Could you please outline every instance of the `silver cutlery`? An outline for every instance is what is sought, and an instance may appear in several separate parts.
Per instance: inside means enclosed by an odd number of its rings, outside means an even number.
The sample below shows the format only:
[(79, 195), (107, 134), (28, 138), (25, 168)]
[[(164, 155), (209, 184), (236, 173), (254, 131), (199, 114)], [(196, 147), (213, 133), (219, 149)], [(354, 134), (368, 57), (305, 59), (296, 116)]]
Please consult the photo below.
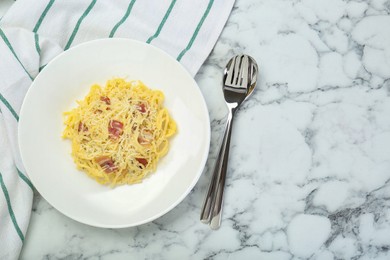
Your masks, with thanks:
[(230, 141), (234, 115), (241, 104), (252, 94), (257, 82), (257, 77), (258, 67), (256, 61), (248, 55), (237, 55), (230, 59), (224, 70), (223, 83), (223, 91), (225, 100), (229, 111), (222, 143), (216, 162), (212, 178), (202, 209), (200, 218), (202, 222), (210, 225), (211, 229), (219, 229), (221, 222), (221, 218), (223, 197), (228, 161)]

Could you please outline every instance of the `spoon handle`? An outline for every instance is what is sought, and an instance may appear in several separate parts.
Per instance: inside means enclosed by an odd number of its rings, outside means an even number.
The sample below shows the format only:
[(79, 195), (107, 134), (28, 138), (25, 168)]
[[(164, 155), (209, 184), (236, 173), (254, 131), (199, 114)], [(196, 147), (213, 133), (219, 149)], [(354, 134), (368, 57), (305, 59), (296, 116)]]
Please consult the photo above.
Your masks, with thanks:
[(228, 162), (230, 143), (232, 129), (234, 110), (229, 108), (229, 112), (228, 116), (225, 130), (220, 150), (216, 161), (214, 170), (212, 180), (210, 184), (208, 192), (205, 199), (201, 214), (201, 221), (204, 223), (209, 223), (212, 229), (216, 229), (220, 228), (223, 199), (224, 189), (226, 177)]

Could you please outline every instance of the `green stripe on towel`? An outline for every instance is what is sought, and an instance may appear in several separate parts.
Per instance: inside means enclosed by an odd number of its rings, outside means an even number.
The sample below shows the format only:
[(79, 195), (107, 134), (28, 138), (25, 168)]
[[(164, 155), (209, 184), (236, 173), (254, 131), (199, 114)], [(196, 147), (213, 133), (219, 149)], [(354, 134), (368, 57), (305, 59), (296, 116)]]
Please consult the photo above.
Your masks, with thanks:
[(33, 192), (34, 189), (33, 184), (31, 182), (27, 177), (26, 175), (25, 175), (16, 167), (19, 177), (32, 189)]
[(154, 39), (157, 38), (161, 31), (172, 10), (176, 2), (176, 0), (172, 0), (171, 4), (170, 5), (161, 22), (157, 30), (154, 35), (149, 38), (146, 42), (149, 43)]
[(177, 59), (179, 62), (185, 54), (189, 51), (193, 44), (202, 26), (204, 21), (207, 17), (213, 4), (214, 0), (210, 0), (206, 9), (193, 34), (190, 40), (185, 49), (184, 48), (178, 56)]
[(40, 67), (39, 68), (39, 72), (40, 72), (44, 69), (47, 64), (43, 65)]
[(2, 102), (9, 110), (17, 121), (19, 121), (19, 117), (15, 110), (14, 110), (10, 104), (4, 97), (0, 92), (0, 101), (2, 101)]
[(12, 207), (8, 191), (4, 183), (1, 172), (0, 174), (0, 184), (6, 200), (9, 213), (10, 216), (17, 233), (19, 236), (22, 242), (24, 242), (24, 236), (21, 230), (20, 229), (15, 217)]
[(10, 42), (6, 36), (1, 28), (0, 29), (0, 35), (3, 40), (10, 50), (19, 63), (27, 74), (32, 81), (33, 79), (33, 78), (28, 72), (22, 63), (19, 59), (14, 50)]
[(75, 27), (64, 49), (65, 50), (67, 50), (71, 45), (77, 33), (82, 22), (86, 17), (94, 6), (97, 0), (92, 0), (90, 4), (84, 12), (77, 22)]
[(122, 18), (113, 28), (109, 35), (110, 38), (112, 38), (116, 32), (119, 27), (120, 26), (126, 21), (130, 14), (134, 4), (136, 0), (131, 0), (131, 2), (129, 4), (125, 14)]
[(52, 6), (55, 0), (50, 0), (49, 2), (42, 13), (37, 22), (33, 30), (33, 31), (35, 34), (38, 30), (43, 20)]
[(34, 35), (35, 42), (35, 46), (38, 54), (40, 57), (41, 51), (39, 43), (39, 36), (36, 32)]

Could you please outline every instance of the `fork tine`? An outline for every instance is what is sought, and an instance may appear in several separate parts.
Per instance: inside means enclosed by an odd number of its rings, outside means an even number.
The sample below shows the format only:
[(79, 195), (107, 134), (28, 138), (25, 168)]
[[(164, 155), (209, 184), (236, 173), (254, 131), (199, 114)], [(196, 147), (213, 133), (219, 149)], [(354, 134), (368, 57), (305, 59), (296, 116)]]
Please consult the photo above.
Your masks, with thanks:
[(241, 66), (241, 82), (240, 86), (246, 88), (248, 84), (248, 80), (249, 74), (248, 72), (249, 62), (248, 56), (244, 55), (243, 56)]
[(239, 55), (238, 55), (234, 57), (234, 58), (230, 60), (228, 65), (227, 66), (227, 73), (225, 81), (225, 85), (230, 86), (232, 87), (237, 85), (239, 80), (240, 72), (240, 61), (241, 56)]
[(232, 85), (234, 70), (235, 60), (230, 60), (228, 66), (227, 64), (226, 73), (226, 78), (224, 84), (227, 85)]
[(234, 68), (234, 75), (233, 84), (231, 85), (236, 86), (239, 84), (240, 72), (241, 58), (242, 56), (240, 55), (238, 56), (236, 56), (234, 60), (235, 65)]

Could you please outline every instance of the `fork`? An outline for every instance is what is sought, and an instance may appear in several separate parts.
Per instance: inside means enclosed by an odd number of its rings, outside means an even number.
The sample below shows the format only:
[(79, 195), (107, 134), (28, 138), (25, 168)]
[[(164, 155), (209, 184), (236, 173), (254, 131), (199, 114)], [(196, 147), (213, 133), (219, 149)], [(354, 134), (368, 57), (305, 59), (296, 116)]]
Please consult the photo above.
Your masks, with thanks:
[(208, 223), (212, 229), (219, 229), (221, 222), (221, 218), (223, 197), (228, 161), (230, 142), (234, 115), (239, 106), (252, 94), (257, 82), (257, 73), (258, 69), (257, 64), (254, 59), (247, 55), (238, 55), (230, 59), (224, 71), (223, 88), (224, 97), (229, 111), (224, 134), (220, 150), (216, 161), (212, 178), (202, 209), (200, 218), (203, 223)]

